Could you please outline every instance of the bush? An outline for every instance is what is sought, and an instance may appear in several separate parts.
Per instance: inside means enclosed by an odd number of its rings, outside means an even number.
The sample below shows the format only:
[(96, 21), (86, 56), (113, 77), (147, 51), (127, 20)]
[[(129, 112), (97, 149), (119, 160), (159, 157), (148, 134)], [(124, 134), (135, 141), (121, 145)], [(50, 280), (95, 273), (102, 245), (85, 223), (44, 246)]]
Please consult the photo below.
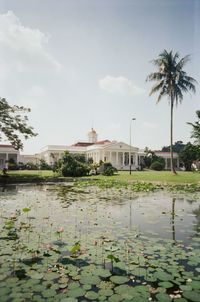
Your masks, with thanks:
[(164, 169), (164, 164), (159, 161), (155, 161), (151, 164), (150, 169), (158, 171), (160, 171)]
[(79, 162), (76, 162), (78, 163), (68, 164), (64, 164), (61, 169), (62, 175), (65, 176), (75, 177), (79, 177), (87, 175), (89, 171), (88, 166), (83, 164)]
[(103, 175), (110, 176), (115, 175), (113, 174), (118, 171), (117, 170), (115, 167), (113, 167), (111, 163), (103, 163), (100, 167), (100, 171)]
[[(87, 164), (82, 162), (82, 158), (73, 155), (68, 152), (65, 152), (61, 160), (58, 161), (58, 169), (61, 173), (64, 176), (75, 177), (79, 177), (83, 176), (88, 175), (90, 169), (88, 165)], [(81, 161), (77, 160), (78, 157)]]
[(40, 170), (52, 170), (52, 168), (44, 159), (40, 159)]

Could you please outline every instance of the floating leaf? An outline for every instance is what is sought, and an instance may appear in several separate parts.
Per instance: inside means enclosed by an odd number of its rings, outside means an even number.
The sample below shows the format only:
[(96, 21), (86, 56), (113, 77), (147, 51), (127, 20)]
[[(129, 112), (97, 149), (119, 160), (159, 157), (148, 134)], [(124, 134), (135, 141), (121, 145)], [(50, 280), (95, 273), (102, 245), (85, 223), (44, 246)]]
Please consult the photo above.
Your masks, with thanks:
[(163, 282), (159, 282), (158, 284), (160, 287), (169, 288), (173, 287), (173, 284), (171, 282), (165, 281)]
[(191, 291), (187, 291), (183, 292), (183, 297), (192, 301), (193, 302), (199, 302), (200, 300), (200, 294), (199, 292)]
[(117, 284), (121, 284), (125, 283), (129, 281), (129, 278), (125, 276), (112, 276), (110, 279), (113, 283)]
[(163, 293), (158, 293), (156, 296), (157, 300), (160, 302), (169, 302), (173, 300), (167, 295), (168, 294)]
[(93, 291), (88, 291), (85, 296), (86, 298), (93, 301), (97, 299), (98, 297), (98, 293), (97, 293)]
[(31, 212), (30, 211), (31, 209), (27, 207), (26, 207), (21, 210), (25, 213)]

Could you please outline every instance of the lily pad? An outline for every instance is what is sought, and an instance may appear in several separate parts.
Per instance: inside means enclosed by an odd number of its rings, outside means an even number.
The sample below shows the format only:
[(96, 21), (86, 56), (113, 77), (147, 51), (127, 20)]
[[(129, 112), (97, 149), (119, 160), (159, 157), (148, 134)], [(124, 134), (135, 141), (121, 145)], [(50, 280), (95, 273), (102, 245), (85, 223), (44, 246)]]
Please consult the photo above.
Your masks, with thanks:
[(167, 289), (168, 288), (170, 288), (174, 286), (171, 282), (165, 281), (164, 282), (160, 282), (157, 284), (161, 287), (163, 287)]
[(97, 293), (93, 291), (88, 291), (85, 296), (86, 298), (93, 301), (97, 299), (98, 297), (98, 293)]
[(93, 274), (104, 278), (110, 277), (112, 275), (110, 271), (106, 269), (97, 268), (97, 269), (93, 271)]
[(71, 297), (75, 298), (84, 296), (86, 292), (83, 288), (79, 287), (79, 288), (72, 289), (67, 292), (67, 294), (70, 298)]
[(157, 300), (160, 302), (169, 302), (173, 300), (167, 295), (168, 294), (163, 293), (158, 293), (156, 296)]
[(92, 276), (88, 276), (84, 275), (86, 276), (81, 276), (80, 281), (81, 284), (85, 284), (96, 285), (100, 283), (101, 281), (101, 280), (98, 276), (90, 275)]
[(194, 302), (199, 302), (200, 300), (200, 294), (199, 292), (191, 291), (186, 291), (184, 292), (183, 293), (183, 297)]
[(113, 276), (111, 277), (110, 278), (110, 279), (113, 283), (118, 284), (123, 284), (129, 281), (129, 278), (125, 276)]

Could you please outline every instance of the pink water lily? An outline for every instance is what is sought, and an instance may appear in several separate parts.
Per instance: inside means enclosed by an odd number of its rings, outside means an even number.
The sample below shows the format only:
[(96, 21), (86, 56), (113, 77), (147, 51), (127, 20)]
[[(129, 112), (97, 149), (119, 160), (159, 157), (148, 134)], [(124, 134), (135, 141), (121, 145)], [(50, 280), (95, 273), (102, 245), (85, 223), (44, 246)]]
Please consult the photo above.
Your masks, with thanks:
[(61, 227), (56, 231), (59, 233), (63, 233), (64, 232), (64, 228), (62, 227)]

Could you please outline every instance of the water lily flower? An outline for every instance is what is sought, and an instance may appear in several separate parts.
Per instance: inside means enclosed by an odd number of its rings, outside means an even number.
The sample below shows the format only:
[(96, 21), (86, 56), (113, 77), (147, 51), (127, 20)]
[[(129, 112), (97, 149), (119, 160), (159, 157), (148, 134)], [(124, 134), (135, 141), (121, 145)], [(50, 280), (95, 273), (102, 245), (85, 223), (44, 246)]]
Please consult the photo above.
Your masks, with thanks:
[(59, 233), (63, 233), (64, 232), (64, 228), (62, 227), (61, 227), (56, 231)]

